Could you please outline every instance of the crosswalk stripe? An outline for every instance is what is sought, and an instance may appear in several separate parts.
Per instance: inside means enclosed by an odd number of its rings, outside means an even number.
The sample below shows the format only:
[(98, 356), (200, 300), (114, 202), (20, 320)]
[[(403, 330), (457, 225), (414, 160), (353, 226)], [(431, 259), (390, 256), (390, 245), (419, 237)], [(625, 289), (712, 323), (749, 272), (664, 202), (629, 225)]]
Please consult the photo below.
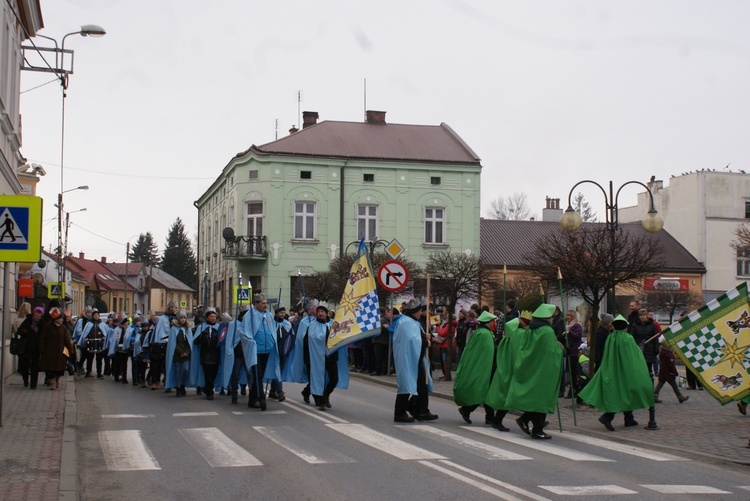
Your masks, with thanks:
[(308, 435), (287, 426), (277, 427), (271, 427), (255, 426), (254, 429), (267, 438), (310, 464), (347, 463), (355, 462), (354, 460), (312, 439)]
[(521, 501), (521, 499), (501, 491), (497, 489), (460, 474), (450, 469), (437, 464), (422, 460), (418, 462), (423, 465), (446, 475), (454, 479), (465, 483), (503, 500), (510, 501)]
[(202, 428), (180, 429), (179, 432), (198, 453), (213, 467), (232, 467), (259, 466), (263, 464), (255, 457), (233, 441), (217, 428)]
[(327, 424), (330, 424), (334, 422), (343, 423), (347, 423), (347, 421), (331, 414), (319, 411), (313, 407), (308, 406), (289, 400), (287, 400), (281, 404), (294, 410)]
[(401, 428), (411, 432), (415, 432), (431, 438), (436, 438), (440, 439), (441, 443), (448, 443), (448, 445), (453, 445), (467, 452), (471, 453), (489, 460), (529, 460), (533, 458), (525, 456), (480, 442), (475, 440), (451, 433), (429, 425), (402, 426)]
[(376, 431), (366, 426), (358, 424), (327, 424), (328, 427), (364, 444), (403, 460), (446, 459), (445, 457)]
[(160, 466), (151, 452), (142, 439), (140, 430), (108, 430), (99, 432), (99, 439), (108, 471), (161, 470)]
[(732, 494), (731, 492), (718, 489), (713, 487), (700, 485), (667, 485), (645, 484), (641, 484), (641, 487), (647, 488), (663, 494)]
[(638, 492), (620, 486), (614, 485), (577, 486), (544, 486), (540, 485), (539, 487), (559, 495), (576, 496), (596, 496), (619, 495), (628, 495), (637, 494)]
[(283, 410), (266, 411), (259, 413), (257, 411), (232, 411), (232, 415), (245, 415), (252, 414), (261, 416), (272, 415), (283, 415), (288, 413)]
[(501, 432), (475, 427), (462, 426), (462, 428), (494, 438), (519, 445), (528, 448), (578, 461), (614, 462), (613, 460), (587, 453), (581, 452), (551, 444), (547, 441), (543, 441), (535, 440), (525, 436), (521, 437), (505, 432)]
[(688, 461), (690, 459), (654, 451), (630, 445), (618, 443), (575, 433), (562, 433), (555, 431), (546, 431), (549, 435), (603, 448), (609, 450), (632, 455), (645, 459), (657, 461)]
[[(488, 483), (496, 485), (505, 489), (522, 495), (527, 498), (537, 501), (550, 501), (546, 498), (535, 494), (520, 487), (510, 484), (455, 463), (448, 460), (440, 460), (439, 463), (446, 465), (452, 470), (463, 472), (480, 479)], [(420, 462), (423, 464), (426, 462)]]
[(132, 418), (136, 419), (149, 418), (155, 418), (155, 414), (105, 414), (101, 415), (101, 419), (121, 419)]
[(173, 413), (172, 416), (175, 417), (194, 417), (215, 416), (219, 416), (218, 412), (210, 411), (205, 412), (189, 412)]

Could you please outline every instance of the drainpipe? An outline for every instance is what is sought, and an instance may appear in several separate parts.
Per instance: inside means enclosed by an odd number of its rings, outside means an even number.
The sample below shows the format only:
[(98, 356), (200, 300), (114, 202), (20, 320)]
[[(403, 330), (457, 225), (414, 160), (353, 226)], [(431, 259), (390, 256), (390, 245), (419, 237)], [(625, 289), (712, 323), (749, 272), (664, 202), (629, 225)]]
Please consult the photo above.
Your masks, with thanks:
[(340, 209), (339, 236), (339, 257), (343, 257), (344, 252), (345, 248), (344, 241), (344, 224), (345, 202), (345, 195), (344, 191), (345, 185), (345, 169), (348, 163), (348, 160), (345, 160), (344, 164), (340, 167)]

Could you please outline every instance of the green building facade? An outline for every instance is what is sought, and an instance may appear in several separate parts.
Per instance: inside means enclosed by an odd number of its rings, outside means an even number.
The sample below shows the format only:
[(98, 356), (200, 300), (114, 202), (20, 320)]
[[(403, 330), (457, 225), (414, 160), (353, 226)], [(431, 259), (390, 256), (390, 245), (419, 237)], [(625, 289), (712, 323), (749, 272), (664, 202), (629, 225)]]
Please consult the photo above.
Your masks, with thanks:
[(327, 270), (330, 262), (343, 252), (354, 252), (361, 237), (370, 242), (384, 243), (397, 239), (406, 249), (405, 257), (424, 267), (430, 252), (454, 252), (479, 253), (480, 188), (481, 163), (476, 155), (446, 123), (436, 126), (385, 124), (385, 113), (368, 111), (366, 123), (317, 121), (318, 113), (304, 112), (304, 128), (264, 146), (253, 146), (230, 161), (215, 182), (194, 204), (199, 211), (198, 262), (204, 280), (200, 281), (198, 302), (202, 303), (206, 294), (209, 305), (232, 311), (235, 306), (233, 290), (242, 275), (242, 282), (275, 298), (281, 288), (281, 302), (288, 307), (298, 301), (298, 277)]

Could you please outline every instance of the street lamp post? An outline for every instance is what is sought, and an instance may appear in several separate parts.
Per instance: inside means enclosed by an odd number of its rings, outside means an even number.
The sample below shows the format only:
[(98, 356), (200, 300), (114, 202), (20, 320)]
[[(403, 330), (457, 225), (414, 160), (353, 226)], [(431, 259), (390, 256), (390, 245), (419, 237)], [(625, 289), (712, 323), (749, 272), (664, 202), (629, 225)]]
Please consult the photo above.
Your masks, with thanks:
[[(73, 214), (79, 212), (87, 211), (87, 207), (73, 211), (65, 212), (65, 234), (64, 239), (62, 259), (61, 263), (62, 269), (62, 279), (67, 282), (66, 277), (67, 266), (68, 246), (68, 237), (70, 222), (70, 214)], [(61, 288), (61, 293), (64, 293), (66, 289), (66, 285)]]
[[(663, 220), (655, 208), (653, 195), (650, 189), (644, 183), (637, 181), (629, 181), (622, 184), (615, 193), (613, 186), (613, 182), (609, 181), (609, 193), (598, 183), (591, 180), (583, 180), (575, 184), (571, 189), (568, 196), (568, 206), (560, 221), (560, 225), (565, 231), (572, 232), (578, 230), (582, 223), (581, 215), (572, 208), (571, 200), (574, 191), (579, 185), (587, 183), (594, 184), (602, 191), (605, 201), (605, 223), (610, 236), (610, 261), (609, 265), (611, 290), (609, 294), (610, 311), (614, 315), (616, 302), (615, 297), (615, 282), (617, 274), (615, 243), (617, 230), (619, 225), (618, 198), (621, 190), (626, 186), (632, 184), (637, 184), (643, 187), (649, 195), (650, 207), (642, 220), (642, 226), (648, 233), (656, 233), (663, 228)], [(650, 430), (658, 429), (655, 418), (655, 409), (653, 405), (649, 409), (649, 422), (645, 429)]]
[[(58, 284), (62, 284), (64, 278), (63, 261), (63, 257), (67, 249), (67, 221), (66, 223), (65, 240), (63, 240), (63, 194), (69, 192), (79, 190), (88, 190), (89, 186), (86, 185), (62, 191), (58, 195), (58, 202), (56, 206), (58, 214), (58, 244), (56, 253), (58, 260)], [(61, 296), (63, 293), (63, 286), (60, 285)]]

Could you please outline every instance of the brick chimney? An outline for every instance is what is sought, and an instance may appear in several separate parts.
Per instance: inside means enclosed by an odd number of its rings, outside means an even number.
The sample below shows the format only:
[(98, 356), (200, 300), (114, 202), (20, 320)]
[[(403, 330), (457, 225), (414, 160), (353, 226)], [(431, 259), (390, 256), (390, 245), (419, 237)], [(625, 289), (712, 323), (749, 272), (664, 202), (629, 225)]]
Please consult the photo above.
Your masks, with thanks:
[(107, 264), (107, 260), (106, 256), (102, 256), (101, 259), (101, 263)]
[(318, 112), (310, 111), (303, 111), (303, 129), (316, 124), (319, 117)]
[(85, 255), (84, 252), (79, 252), (79, 259), (85, 259)]
[(385, 119), (386, 113), (385, 111), (381, 111), (367, 110), (366, 113), (366, 120), (368, 124), (384, 125), (386, 123)]
[(560, 199), (556, 198), (546, 197), (546, 206), (542, 212), (542, 221), (559, 222), (559, 221), (563, 214), (563, 210), (560, 207)]
[(292, 126), (289, 130), (289, 134), (292, 135), (299, 131), (298, 130), (295, 126)]

